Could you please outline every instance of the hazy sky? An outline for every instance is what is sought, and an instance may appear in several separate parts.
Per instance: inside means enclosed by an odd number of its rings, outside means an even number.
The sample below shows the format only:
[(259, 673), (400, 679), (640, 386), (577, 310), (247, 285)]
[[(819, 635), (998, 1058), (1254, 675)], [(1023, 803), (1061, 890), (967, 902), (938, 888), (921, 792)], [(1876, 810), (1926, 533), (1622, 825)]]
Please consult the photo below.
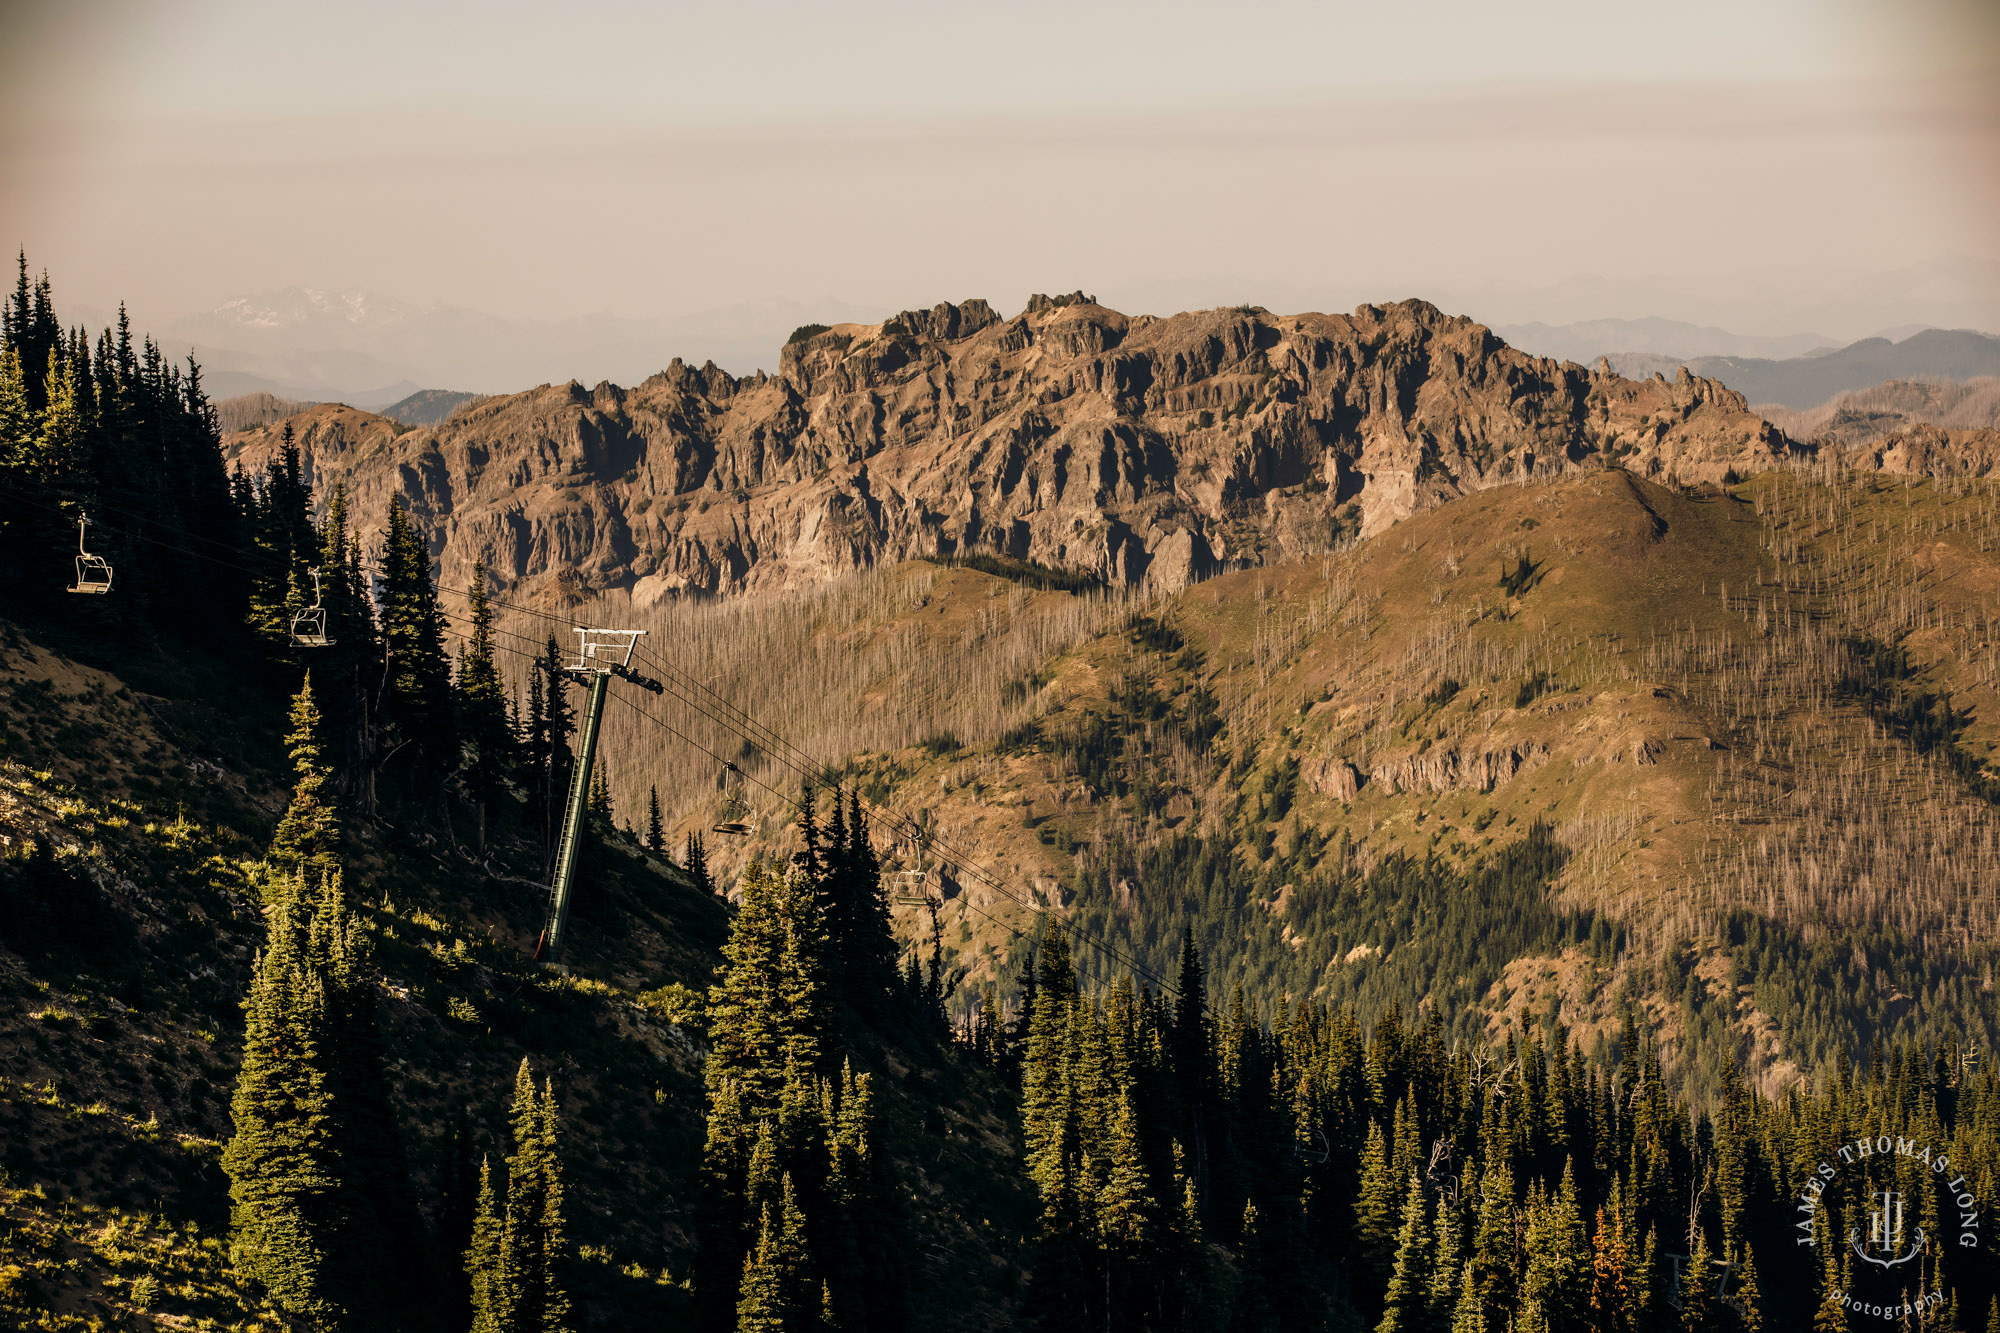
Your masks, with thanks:
[(1492, 322), (1661, 314), (1754, 332), (1859, 335), (1896, 322), (2000, 322), (2000, 4), (1917, 1), (1623, 3), (946, 3), (314, 3), (10, 3), (0, 8), (0, 240), (23, 243), (71, 301), (165, 321), (243, 293), (303, 283), (524, 316), (667, 315), (769, 298), (909, 305), (981, 295), (1010, 310), (1031, 291), (1083, 288), (1132, 311), (1249, 300), (1280, 308), (1426, 295)]

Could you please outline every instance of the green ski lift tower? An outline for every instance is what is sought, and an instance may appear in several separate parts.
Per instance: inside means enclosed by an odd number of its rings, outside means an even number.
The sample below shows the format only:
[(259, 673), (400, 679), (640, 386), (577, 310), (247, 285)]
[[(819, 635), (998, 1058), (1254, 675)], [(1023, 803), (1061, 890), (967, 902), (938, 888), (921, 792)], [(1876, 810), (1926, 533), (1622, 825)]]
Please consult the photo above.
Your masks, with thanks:
[(575, 757), (562, 834), (558, 847), (551, 892), (549, 915), (540, 952), (541, 960), (552, 966), (560, 966), (579, 845), (584, 832), (590, 780), (594, 772), (599, 728), (609, 681), (614, 676), (658, 694), (664, 691), (661, 683), (631, 670), (629, 663), (639, 637), (648, 631), (576, 628), (579, 638), (578, 657), (564, 667), (566, 675), (588, 686), (589, 692), (578, 751)]

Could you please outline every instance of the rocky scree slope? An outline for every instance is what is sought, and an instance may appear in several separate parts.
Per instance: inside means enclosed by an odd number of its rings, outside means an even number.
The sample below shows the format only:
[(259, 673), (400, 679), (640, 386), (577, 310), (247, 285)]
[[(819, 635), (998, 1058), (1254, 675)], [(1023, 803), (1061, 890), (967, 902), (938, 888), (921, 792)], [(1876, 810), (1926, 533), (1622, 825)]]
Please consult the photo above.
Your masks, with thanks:
[[(1693, 482), (1764, 469), (1794, 448), (1735, 394), (1701, 378), (1631, 380), (1514, 351), (1483, 326), (1415, 300), (1338, 315), (1279, 316), (1251, 307), (1157, 317), (1123, 315), (1079, 294), (1033, 298), (1022, 315), (1003, 320), (983, 300), (908, 312), (879, 324), (804, 330), (785, 349), (778, 375), (743, 378), (678, 362), (636, 387), (557, 385), (483, 401), (433, 426), (398, 435), (350, 409), (317, 408), (292, 422), (321, 495), (345, 482), (364, 523), (380, 525), (392, 494), (405, 498), (441, 558), (444, 579), (461, 583), (477, 556), (507, 585), (554, 583), (572, 593), (626, 588), (638, 599), (796, 586), (911, 557), (983, 552), (1087, 571), (1113, 584), (1180, 587), (1218, 569), (1313, 554), (1356, 529), (1369, 534), (1448, 498), (1609, 456), (1642, 475)], [(278, 447), (282, 425), (230, 437), (229, 452), (254, 468)]]

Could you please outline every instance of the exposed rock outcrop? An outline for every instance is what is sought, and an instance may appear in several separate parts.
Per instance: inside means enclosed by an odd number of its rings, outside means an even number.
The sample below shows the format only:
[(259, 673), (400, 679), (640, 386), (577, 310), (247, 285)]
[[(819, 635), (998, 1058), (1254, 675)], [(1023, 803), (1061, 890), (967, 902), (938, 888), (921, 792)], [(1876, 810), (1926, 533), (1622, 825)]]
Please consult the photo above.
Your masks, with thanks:
[(1364, 777), (1359, 770), (1345, 758), (1319, 754), (1309, 756), (1301, 763), (1301, 776), (1311, 790), (1341, 801), (1352, 801), (1358, 793)]
[[(1020, 316), (1003, 320), (982, 300), (907, 312), (876, 326), (838, 325), (787, 345), (777, 375), (742, 378), (677, 362), (637, 387), (554, 385), (469, 405), (442, 423), (401, 434), (349, 420), (350, 409), (315, 409), (294, 425), (318, 483), (345, 482), (363, 520), (379, 525), (392, 492), (403, 495), (441, 558), (444, 578), (461, 581), (477, 555), (507, 584), (562, 578), (574, 590), (626, 587), (642, 598), (782, 586), (831, 578), (875, 562), (980, 551), (1084, 570), (1115, 583), (1180, 586), (1220, 568), (1310, 553), (1356, 528), (1368, 533), (1458, 494), (1612, 458), (1642, 475), (1695, 481), (1766, 468), (1793, 447), (1730, 391), (1701, 378), (1631, 380), (1514, 351), (1481, 325), (1415, 300), (1338, 315), (1277, 316), (1253, 307), (1131, 318), (1080, 294), (1034, 298)], [(278, 426), (231, 437), (230, 446), (253, 466), (277, 446)]]
[(1525, 742), (1518, 745), (1462, 754), (1456, 748), (1438, 747), (1419, 753), (1406, 755), (1377, 764), (1369, 775), (1369, 782), (1383, 786), (1390, 795), (1411, 792), (1443, 793), (1464, 788), (1489, 793), (1495, 786), (1546, 761), (1549, 750), (1538, 742)]

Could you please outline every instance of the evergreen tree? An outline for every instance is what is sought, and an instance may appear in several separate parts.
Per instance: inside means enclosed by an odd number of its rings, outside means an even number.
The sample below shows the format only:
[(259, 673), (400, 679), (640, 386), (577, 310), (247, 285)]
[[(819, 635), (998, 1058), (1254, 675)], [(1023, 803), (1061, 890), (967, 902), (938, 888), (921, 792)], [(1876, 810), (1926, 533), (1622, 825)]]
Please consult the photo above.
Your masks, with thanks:
[(262, 1287), (276, 1306), (292, 1315), (326, 1322), (350, 1314), (351, 1282), (331, 1264), (337, 1226), (338, 1150), (334, 1129), (332, 1077), (323, 1056), (327, 1040), (326, 982), (306, 940), (312, 905), (297, 879), (284, 885), (270, 908), (266, 939), (246, 1003), (247, 1031), (232, 1108), (235, 1131), (223, 1154), (223, 1166), (231, 1181), (231, 1260), (236, 1269)]
[(1624, 1232), (1622, 1211), (1614, 1205), (1609, 1211), (1599, 1208), (1592, 1240), (1590, 1305), (1594, 1327), (1606, 1333), (1624, 1333), (1631, 1325), (1633, 1295), (1629, 1281), (1629, 1272), (1632, 1262)]
[(500, 796), (514, 763), (513, 738), (507, 722), (505, 687), (495, 661), (492, 611), (487, 590), (487, 576), (483, 558), (475, 560), (469, 594), (471, 634), (459, 653), (456, 676), (456, 704), (462, 748), (461, 769), (467, 792), (479, 809), (479, 845), (484, 848), (489, 805)]
[(791, 1176), (785, 1175), (782, 1182), (781, 1197), (775, 1208), (767, 1203), (763, 1211), (755, 1247), (745, 1261), (739, 1295), (736, 1327), (739, 1333), (800, 1333), (820, 1326), (821, 1305), (810, 1285), (805, 1247), (805, 1220), (798, 1206)]
[(1693, 1250), (1683, 1271), (1679, 1290), (1682, 1327), (1689, 1333), (1720, 1333), (1721, 1322), (1712, 1288), (1712, 1255), (1705, 1228), (1696, 1227)]
[(1260, 1233), (1258, 1215), (1254, 1201), (1247, 1201), (1239, 1230), (1240, 1269), (1243, 1274), (1233, 1307), (1228, 1333), (1261, 1333), (1272, 1326), (1272, 1312), (1266, 1294), (1269, 1282), (1271, 1254)]
[(471, 1281), (473, 1333), (570, 1333), (573, 1328), (567, 1285), (567, 1247), (562, 1178), (557, 1144), (558, 1115), (551, 1082), (537, 1092), (527, 1059), (518, 1068), (510, 1117), (513, 1151), (508, 1158), (504, 1192), (496, 1187), (489, 1170), (483, 1169), (480, 1198), (465, 1262)]
[(1762, 1333), (1764, 1325), (1763, 1300), (1753, 1252), (1747, 1245), (1742, 1252), (1741, 1275), (1735, 1290), (1735, 1304), (1738, 1309), (1738, 1324), (1742, 1333)]
[(83, 407), (74, 363), (51, 356), (43, 382), (41, 430), (33, 450), (55, 482), (58, 494), (72, 506), (84, 509), (97, 497)]
[(330, 495), (316, 557), (329, 646), (312, 650), (313, 666), (323, 684), (319, 702), (326, 721), (326, 733), (347, 781), (343, 789), (356, 798), (363, 811), (368, 809), (367, 775), (372, 772), (367, 691), (379, 679), (381, 662), (367, 577), (362, 562), (359, 540), (350, 529), (349, 505), (345, 485), (336, 484)]
[(327, 788), (329, 775), (324, 764), (320, 720), (308, 672), (289, 712), (291, 727), (285, 738), (296, 779), (291, 801), (278, 826), (269, 855), (270, 862), (283, 873), (319, 882), (338, 869), (339, 818)]
[(411, 521), (400, 495), (392, 499), (383, 551), (381, 634), (385, 659), (379, 714), (393, 732), (397, 748), (384, 758), (385, 767), (401, 750), (407, 750), (405, 783), (413, 796), (429, 796), (431, 786), (456, 758), (451, 682), (443, 642), (444, 623), (432, 580), (429, 550)]
[(588, 791), (588, 812), (591, 818), (601, 821), (608, 829), (613, 823), (613, 809), (608, 772), (608, 761), (600, 757)]
[[(893, 1243), (899, 1227), (892, 1205), (893, 1192), (875, 1138), (872, 1080), (868, 1074), (857, 1075), (847, 1061), (838, 1081), (826, 1080), (821, 1083), (821, 1119), (827, 1131), (830, 1165), (824, 1196), (827, 1220), (818, 1233), (833, 1240), (821, 1271), (844, 1275), (840, 1293), (841, 1327), (887, 1330), (903, 1326), (901, 1265)], [(823, 1285), (824, 1302), (835, 1302), (831, 1286)]]
[(1522, 1283), (1524, 1311), (1533, 1326), (1554, 1333), (1585, 1333), (1591, 1327), (1590, 1302), (1592, 1273), (1589, 1248), (1579, 1207), (1573, 1163), (1565, 1165), (1560, 1189), (1531, 1208), (1525, 1239), (1527, 1261)]
[[(574, 730), (574, 711), (566, 698), (567, 675), (556, 638), (552, 633), (536, 666), (531, 687), (531, 755), (535, 772), (531, 775), (541, 815), (545, 864), (552, 868), (557, 848), (574, 758), (570, 748), (570, 738)], [(541, 705), (539, 712), (533, 707), (538, 697)]]
[(336, 872), (317, 882), (302, 878), (283, 883), (270, 907), (265, 944), (248, 995), (244, 1055), (231, 1108), (236, 1130), (222, 1156), (231, 1184), (231, 1254), (237, 1268), (264, 1288), (278, 1307), (300, 1317), (361, 1327), (378, 1317), (388, 1293), (414, 1280), (419, 1241), (405, 1173), (379, 1098), (383, 1075), (372, 1019), (373, 976), (361, 930), (348, 911)]
[(715, 894), (716, 888), (707, 867), (703, 840), (697, 832), (689, 831), (685, 847), (684, 867), (694, 888), (705, 896)]
[(293, 618), (304, 605), (307, 570), (318, 551), (318, 538), (311, 524), (309, 487), (304, 479), (303, 460), (289, 422), (283, 426), (280, 450), (268, 462), (249, 517), (252, 542), (249, 617), (253, 629), (274, 644), (289, 644)]
[(648, 810), (644, 841), (646, 848), (655, 853), (665, 853), (665, 843), (662, 816), (656, 785), (649, 786)]
[(1516, 1285), (1513, 1178), (1503, 1158), (1489, 1159), (1480, 1187), (1480, 1202), (1471, 1263), (1479, 1306), (1489, 1316), (1514, 1309)]
[(511, 1117), (514, 1152), (509, 1158), (503, 1265), (519, 1294), (514, 1327), (505, 1333), (563, 1333), (570, 1328), (568, 1299), (565, 1281), (566, 1244), (560, 1164), (556, 1146), (557, 1115), (551, 1082), (546, 1084), (538, 1097), (526, 1058), (519, 1068)]
[(1464, 1262), (1463, 1249), (1463, 1229), (1459, 1214), (1451, 1199), (1441, 1194), (1436, 1209), (1433, 1228), (1434, 1257), (1428, 1295), (1429, 1327), (1443, 1333), (1451, 1324)]
[(1670, 1281), (1661, 1268), (1657, 1232), (1648, 1228), (1631, 1274), (1631, 1322), (1634, 1328), (1652, 1333), (1671, 1324), (1673, 1311), (1669, 1296)]
[(810, 879), (796, 866), (783, 876), (757, 862), (744, 875), (741, 899), (723, 954), (724, 960), (709, 998), (710, 1087), (725, 1081), (736, 1083), (746, 1121), (752, 1123), (779, 1110), (788, 1062), (809, 1073), (818, 1068), (825, 1022), (822, 980), (825, 937)]
[(1388, 1142), (1378, 1121), (1370, 1121), (1362, 1153), (1359, 1189), (1355, 1205), (1354, 1237), (1359, 1291), (1366, 1294), (1364, 1310), (1373, 1311), (1389, 1279), (1396, 1254), (1399, 1212), (1396, 1170)]
[(516, 1327), (520, 1298), (518, 1280), (506, 1268), (507, 1252), (504, 1242), (506, 1222), (503, 1204), (495, 1186), (490, 1159), (482, 1158), (479, 1170), (478, 1195), (464, 1265), (472, 1314), (471, 1333), (506, 1333)]
[[(857, 1014), (880, 1018), (885, 1013), (896, 988), (895, 963), (897, 949), (880, 867), (857, 792), (847, 792), (844, 808), (842, 794), (836, 789), (832, 802), (831, 821), (821, 859), (824, 866), (823, 901), (839, 1000)], [(947, 984), (942, 964), (934, 945), (933, 979), (924, 987), (926, 1008), (940, 1013)]]
[[(855, 1173), (866, 1160), (866, 1088), (849, 1085), (850, 1108), (843, 1122), (842, 1099), (820, 1076), (827, 1022), (824, 983), (827, 944), (817, 887), (807, 867), (796, 860), (782, 877), (762, 862), (753, 863), (744, 876), (741, 899), (709, 1003), (709, 1131), (702, 1176), (702, 1226), (695, 1279), (702, 1324), (719, 1330), (755, 1292), (748, 1309), (768, 1312), (771, 1291), (793, 1305), (818, 1288), (798, 1285), (774, 1268), (807, 1233), (790, 1225), (780, 1199), (780, 1183), (809, 1170), (807, 1199), (794, 1208), (821, 1208), (819, 1184), (832, 1174), (836, 1200), (842, 1188), (859, 1189)], [(835, 1305), (853, 1305), (852, 1274), (828, 1273)], [(831, 1234), (837, 1224), (828, 1216), (814, 1234)]]
[(1408, 1178), (1393, 1267), (1384, 1302), (1384, 1311), (1376, 1333), (1426, 1333), (1430, 1326), (1430, 1296), (1433, 1256), (1421, 1182), (1413, 1172)]
[(1721, 1103), (1712, 1121), (1715, 1151), (1717, 1196), (1721, 1223), (1721, 1239), (1724, 1252), (1732, 1252), (1741, 1247), (1746, 1238), (1743, 1232), (1749, 1187), (1751, 1144), (1748, 1131), (1748, 1096), (1732, 1056), (1725, 1056), (1722, 1078), (1723, 1085)]
[(1145, 1310), (1159, 1276), (1153, 1271), (1165, 1237), (1142, 1157), (1138, 1109), (1129, 1086), (1117, 1096), (1108, 1139), (1102, 1149), (1106, 1162), (1103, 1187), (1098, 1193), (1095, 1211), (1113, 1289), (1107, 1295), (1107, 1322), (1115, 1324), (1130, 1320)]
[(1463, 1268), (1458, 1290), (1459, 1294), (1453, 1311), (1450, 1333), (1486, 1333), (1487, 1327), (1483, 1302), (1480, 1298), (1473, 1263), (1469, 1260)]
[(1207, 1008), (1205, 971), (1190, 927), (1184, 927), (1176, 979), (1173, 1036), (1177, 1071), (1182, 1079), (1199, 1084), (1209, 1077), (1212, 1062)]
[[(0, 482), (17, 494), (28, 492), (42, 480), (42, 470), (38, 447), (39, 421), (29, 402), (25, 370), (18, 352), (11, 344), (0, 351)], [(10, 513), (5, 521), (17, 521)]]

